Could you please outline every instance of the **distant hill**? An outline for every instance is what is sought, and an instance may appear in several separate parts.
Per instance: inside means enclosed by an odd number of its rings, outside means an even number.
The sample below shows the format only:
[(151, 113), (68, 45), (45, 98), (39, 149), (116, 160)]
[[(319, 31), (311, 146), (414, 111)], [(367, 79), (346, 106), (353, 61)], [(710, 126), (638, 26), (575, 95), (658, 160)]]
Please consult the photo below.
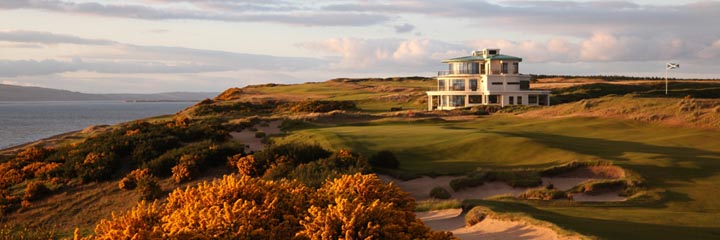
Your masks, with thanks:
[(170, 101), (193, 100), (201, 100), (207, 98), (214, 98), (218, 93), (212, 92), (176, 92), (145, 94), (92, 94), (55, 89), (36, 87), (29, 87), (0, 84), (0, 101), (79, 101), (114, 100), (152, 101)]

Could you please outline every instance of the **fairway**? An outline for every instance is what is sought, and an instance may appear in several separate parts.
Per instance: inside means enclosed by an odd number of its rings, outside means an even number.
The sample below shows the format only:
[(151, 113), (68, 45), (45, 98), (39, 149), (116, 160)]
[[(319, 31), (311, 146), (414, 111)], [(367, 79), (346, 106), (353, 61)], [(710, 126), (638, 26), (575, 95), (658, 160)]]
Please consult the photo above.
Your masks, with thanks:
[[(615, 207), (570, 207), (536, 206), (539, 217), (576, 231), (592, 235), (611, 238), (655, 235), (664, 238), (686, 231), (691, 231), (690, 235), (705, 238), (720, 233), (720, 149), (720, 133), (712, 130), (667, 127), (634, 121), (593, 118), (528, 119), (508, 115), (496, 115), (469, 121), (448, 122), (443, 120), (376, 122), (359, 125), (342, 125), (327, 127), (318, 127), (295, 131), (276, 142), (313, 142), (332, 149), (347, 148), (368, 155), (381, 150), (389, 150), (395, 153), (401, 162), (400, 170), (418, 174), (460, 174), (480, 168), (501, 169), (544, 167), (579, 160), (605, 160), (640, 174), (646, 179), (649, 186), (666, 190), (662, 203), (655, 203), (651, 206)], [(635, 226), (630, 229), (608, 229), (624, 225)], [(634, 229), (653, 232), (637, 232), (633, 233)], [(601, 222), (603, 228), (596, 227)]]

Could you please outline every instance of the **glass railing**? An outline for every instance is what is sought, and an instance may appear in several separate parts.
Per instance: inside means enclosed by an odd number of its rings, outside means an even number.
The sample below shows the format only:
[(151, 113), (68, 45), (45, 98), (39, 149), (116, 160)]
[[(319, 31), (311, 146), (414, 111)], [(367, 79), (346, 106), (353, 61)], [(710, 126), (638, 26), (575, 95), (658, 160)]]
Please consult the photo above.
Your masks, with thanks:
[(475, 70), (455, 70), (451, 71), (438, 71), (438, 76), (452, 75), (457, 74), (481, 74), (479, 71)]

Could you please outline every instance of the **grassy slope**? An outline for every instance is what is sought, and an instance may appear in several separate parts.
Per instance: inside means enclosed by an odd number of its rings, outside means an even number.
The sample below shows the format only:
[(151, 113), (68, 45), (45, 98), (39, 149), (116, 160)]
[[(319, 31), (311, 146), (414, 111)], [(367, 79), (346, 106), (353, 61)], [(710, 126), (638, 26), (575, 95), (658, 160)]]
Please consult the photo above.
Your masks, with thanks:
[[(418, 173), (451, 173), (464, 172), (478, 167), (489, 168), (537, 167), (577, 160), (608, 160), (639, 173), (647, 179), (651, 186), (668, 189), (667, 202), (653, 206), (631, 207), (540, 207), (536, 210), (549, 215), (544, 219), (586, 234), (612, 238), (623, 236), (630, 238), (636, 233), (659, 237), (690, 230), (699, 237), (707, 237), (720, 230), (720, 153), (720, 135), (718, 131), (686, 128), (673, 128), (633, 121), (582, 117), (547, 119), (529, 119), (506, 115), (496, 115), (467, 122), (397, 122), (314, 128), (296, 132), (279, 141), (313, 141), (332, 148), (349, 148), (367, 153), (388, 149), (397, 153), (403, 170)], [(613, 229), (627, 224), (635, 228)], [(648, 232), (636, 232), (635, 227)]]
[(395, 79), (367, 79), (363, 81), (343, 81), (342, 79), (316, 83), (311, 83), (243, 88), (244, 93), (238, 95), (256, 98), (290, 99), (299, 100), (310, 98), (324, 100), (349, 100), (356, 101), (358, 107), (367, 112), (380, 112), (387, 111), (392, 107), (402, 107), (406, 109), (425, 109), (425, 92), (434, 84), (432, 79), (422, 78), (399, 78)]

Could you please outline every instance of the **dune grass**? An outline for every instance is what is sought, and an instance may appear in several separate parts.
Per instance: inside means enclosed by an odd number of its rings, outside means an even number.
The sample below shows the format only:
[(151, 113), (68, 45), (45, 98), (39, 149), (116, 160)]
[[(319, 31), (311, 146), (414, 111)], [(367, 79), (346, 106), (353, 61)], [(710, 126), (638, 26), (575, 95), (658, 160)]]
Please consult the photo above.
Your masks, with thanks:
[(641, 236), (654, 236), (658, 239), (680, 237), (684, 231), (693, 231), (692, 235), (704, 239), (720, 232), (720, 135), (719, 131), (688, 128), (675, 128), (635, 121), (583, 117), (551, 119), (529, 119), (506, 115), (496, 115), (466, 122), (448, 122), (437, 120), (407, 122), (403, 121), (320, 127), (295, 131), (277, 142), (314, 142), (331, 149), (348, 148), (367, 155), (382, 150), (391, 150), (400, 160), (400, 170), (417, 174), (450, 174), (465, 173), (479, 168), (496, 169), (541, 168), (576, 161), (607, 161), (642, 175), (650, 187), (665, 189), (662, 201), (638, 205), (610, 206), (564, 206), (560, 205), (512, 206), (535, 212), (540, 218), (581, 233), (614, 239), (632, 239)]

